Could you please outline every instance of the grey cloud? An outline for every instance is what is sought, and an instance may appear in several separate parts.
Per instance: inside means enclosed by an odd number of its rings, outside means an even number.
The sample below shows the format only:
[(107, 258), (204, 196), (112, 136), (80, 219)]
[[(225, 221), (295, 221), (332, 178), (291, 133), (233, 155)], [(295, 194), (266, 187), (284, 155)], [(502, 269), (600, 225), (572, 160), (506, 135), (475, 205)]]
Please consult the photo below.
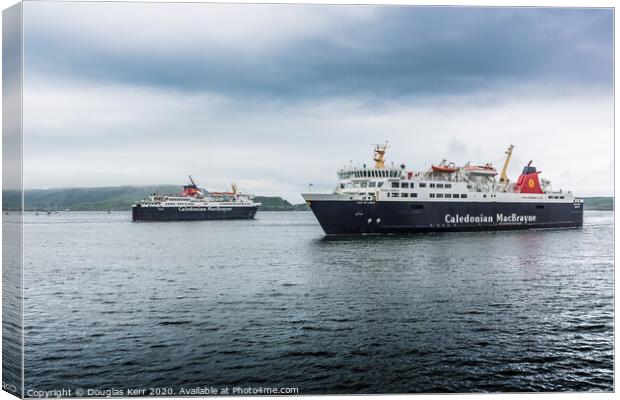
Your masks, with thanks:
[[(161, 87), (175, 90), (216, 92), (229, 96), (248, 96), (296, 101), (330, 96), (375, 97), (394, 97), (479, 91), (502, 85), (534, 81), (551, 84), (610, 86), (612, 79), (612, 11), (608, 9), (480, 8), (431, 7), (259, 5), (269, 11), (256, 16), (258, 27), (246, 37), (220, 43), (216, 39), (221, 25), (199, 25), (199, 19), (190, 20), (191, 29), (182, 29), (183, 20), (175, 25), (173, 12), (170, 21), (162, 22), (167, 37), (140, 34), (153, 20), (140, 18), (152, 4), (131, 5), (131, 15), (125, 15), (123, 3), (112, 3), (80, 5), (78, 10), (68, 16), (61, 11), (68, 6), (46, 7), (45, 12), (37, 12), (38, 3), (28, 3), (32, 17), (26, 26), (27, 70), (52, 76), (116, 83)], [(269, 17), (281, 22), (294, 17), (301, 27), (308, 9), (314, 18), (323, 15), (326, 22), (321, 28), (291, 32), (289, 25), (278, 35), (279, 25), (269, 25)], [(187, 12), (212, 16), (223, 12), (221, 24), (228, 24), (231, 10), (242, 14), (247, 5), (228, 5), (226, 9), (206, 4), (197, 4)], [(119, 17), (117, 23), (126, 27), (115, 35), (115, 26), (99, 26), (112, 20), (98, 18), (100, 7), (116, 11)], [(362, 8), (370, 10), (368, 18), (360, 18), (354, 11)], [(101, 42), (100, 29), (109, 29), (111, 37)], [(72, 21), (79, 21), (79, 31), (72, 31)], [(163, 42), (160, 49), (153, 47), (153, 40)]]

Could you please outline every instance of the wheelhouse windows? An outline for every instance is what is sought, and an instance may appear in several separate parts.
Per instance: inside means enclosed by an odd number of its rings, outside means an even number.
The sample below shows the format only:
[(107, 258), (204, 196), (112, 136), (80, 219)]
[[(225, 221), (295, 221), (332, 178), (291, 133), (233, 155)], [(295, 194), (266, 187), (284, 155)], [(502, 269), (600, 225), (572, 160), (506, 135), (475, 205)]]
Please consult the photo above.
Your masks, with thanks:
[(399, 187), (399, 183), (397, 182), (392, 182), (392, 188), (397, 188)]
[(409, 183), (407, 182), (401, 182), (400, 187), (403, 188), (409, 188)]

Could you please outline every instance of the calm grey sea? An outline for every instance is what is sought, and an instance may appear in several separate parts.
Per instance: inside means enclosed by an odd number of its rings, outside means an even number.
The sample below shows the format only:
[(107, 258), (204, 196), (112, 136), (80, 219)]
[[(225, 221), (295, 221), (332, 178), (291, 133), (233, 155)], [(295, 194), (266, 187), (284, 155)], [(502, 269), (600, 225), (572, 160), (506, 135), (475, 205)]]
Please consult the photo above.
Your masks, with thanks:
[(212, 387), (297, 387), (300, 393), (353, 393), (515, 391), (612, 391), (613, 383), (613, 213), (587, 211), (584, 229), (481, 233), (432, 234), (327, 240), (310, 212), (260, 212), (255, 220), (170, 223), (131, 223), (129, 213), (65, 212), (55, 215), (25, 215), (25, 350), (26, 390), (85, 389), (169, 388), (177, 394), (181, 388)]

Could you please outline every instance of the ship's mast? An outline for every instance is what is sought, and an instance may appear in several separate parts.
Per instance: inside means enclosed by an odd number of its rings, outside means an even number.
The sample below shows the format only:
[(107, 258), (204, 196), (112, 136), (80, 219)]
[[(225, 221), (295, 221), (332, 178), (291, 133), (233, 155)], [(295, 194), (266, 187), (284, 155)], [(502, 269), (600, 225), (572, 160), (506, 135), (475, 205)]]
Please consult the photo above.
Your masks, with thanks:
[(502, 183), (508, 183), (507, 170), (512, 154), (512, 153), (514, 146), (511, 144), (505, 153), (507, 156), (502, 169), (500, 176), (499, 182)]
[(385, 144), (376, 144), (375, 147), (374, 152), (373, 159), (375, 162), (375, 168), (379, 169), (383, 169), (385, 165), (384, 162), (385, 154), (386, 150), (389, 146), (387, 140)]

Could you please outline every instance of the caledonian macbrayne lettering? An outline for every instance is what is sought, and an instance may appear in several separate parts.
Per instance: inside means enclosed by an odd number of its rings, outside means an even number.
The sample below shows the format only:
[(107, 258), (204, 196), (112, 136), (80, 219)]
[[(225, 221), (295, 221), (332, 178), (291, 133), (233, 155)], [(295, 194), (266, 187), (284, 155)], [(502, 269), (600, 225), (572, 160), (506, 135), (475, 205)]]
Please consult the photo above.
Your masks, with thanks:
[(495, 215), (495, 219), (492, 215), (483, 215), (483, 214), (472, 216), (468, 214), (462, 215), (457, 214), (455, 215), (445, 214), (445, 222), (450, 224), (463, 223), (492, 223), (496, 222), (501, 223), (519, 223), (536, 222), (536, 215), (518, 215), (514, 213), (507, 215), (499, 213)]

